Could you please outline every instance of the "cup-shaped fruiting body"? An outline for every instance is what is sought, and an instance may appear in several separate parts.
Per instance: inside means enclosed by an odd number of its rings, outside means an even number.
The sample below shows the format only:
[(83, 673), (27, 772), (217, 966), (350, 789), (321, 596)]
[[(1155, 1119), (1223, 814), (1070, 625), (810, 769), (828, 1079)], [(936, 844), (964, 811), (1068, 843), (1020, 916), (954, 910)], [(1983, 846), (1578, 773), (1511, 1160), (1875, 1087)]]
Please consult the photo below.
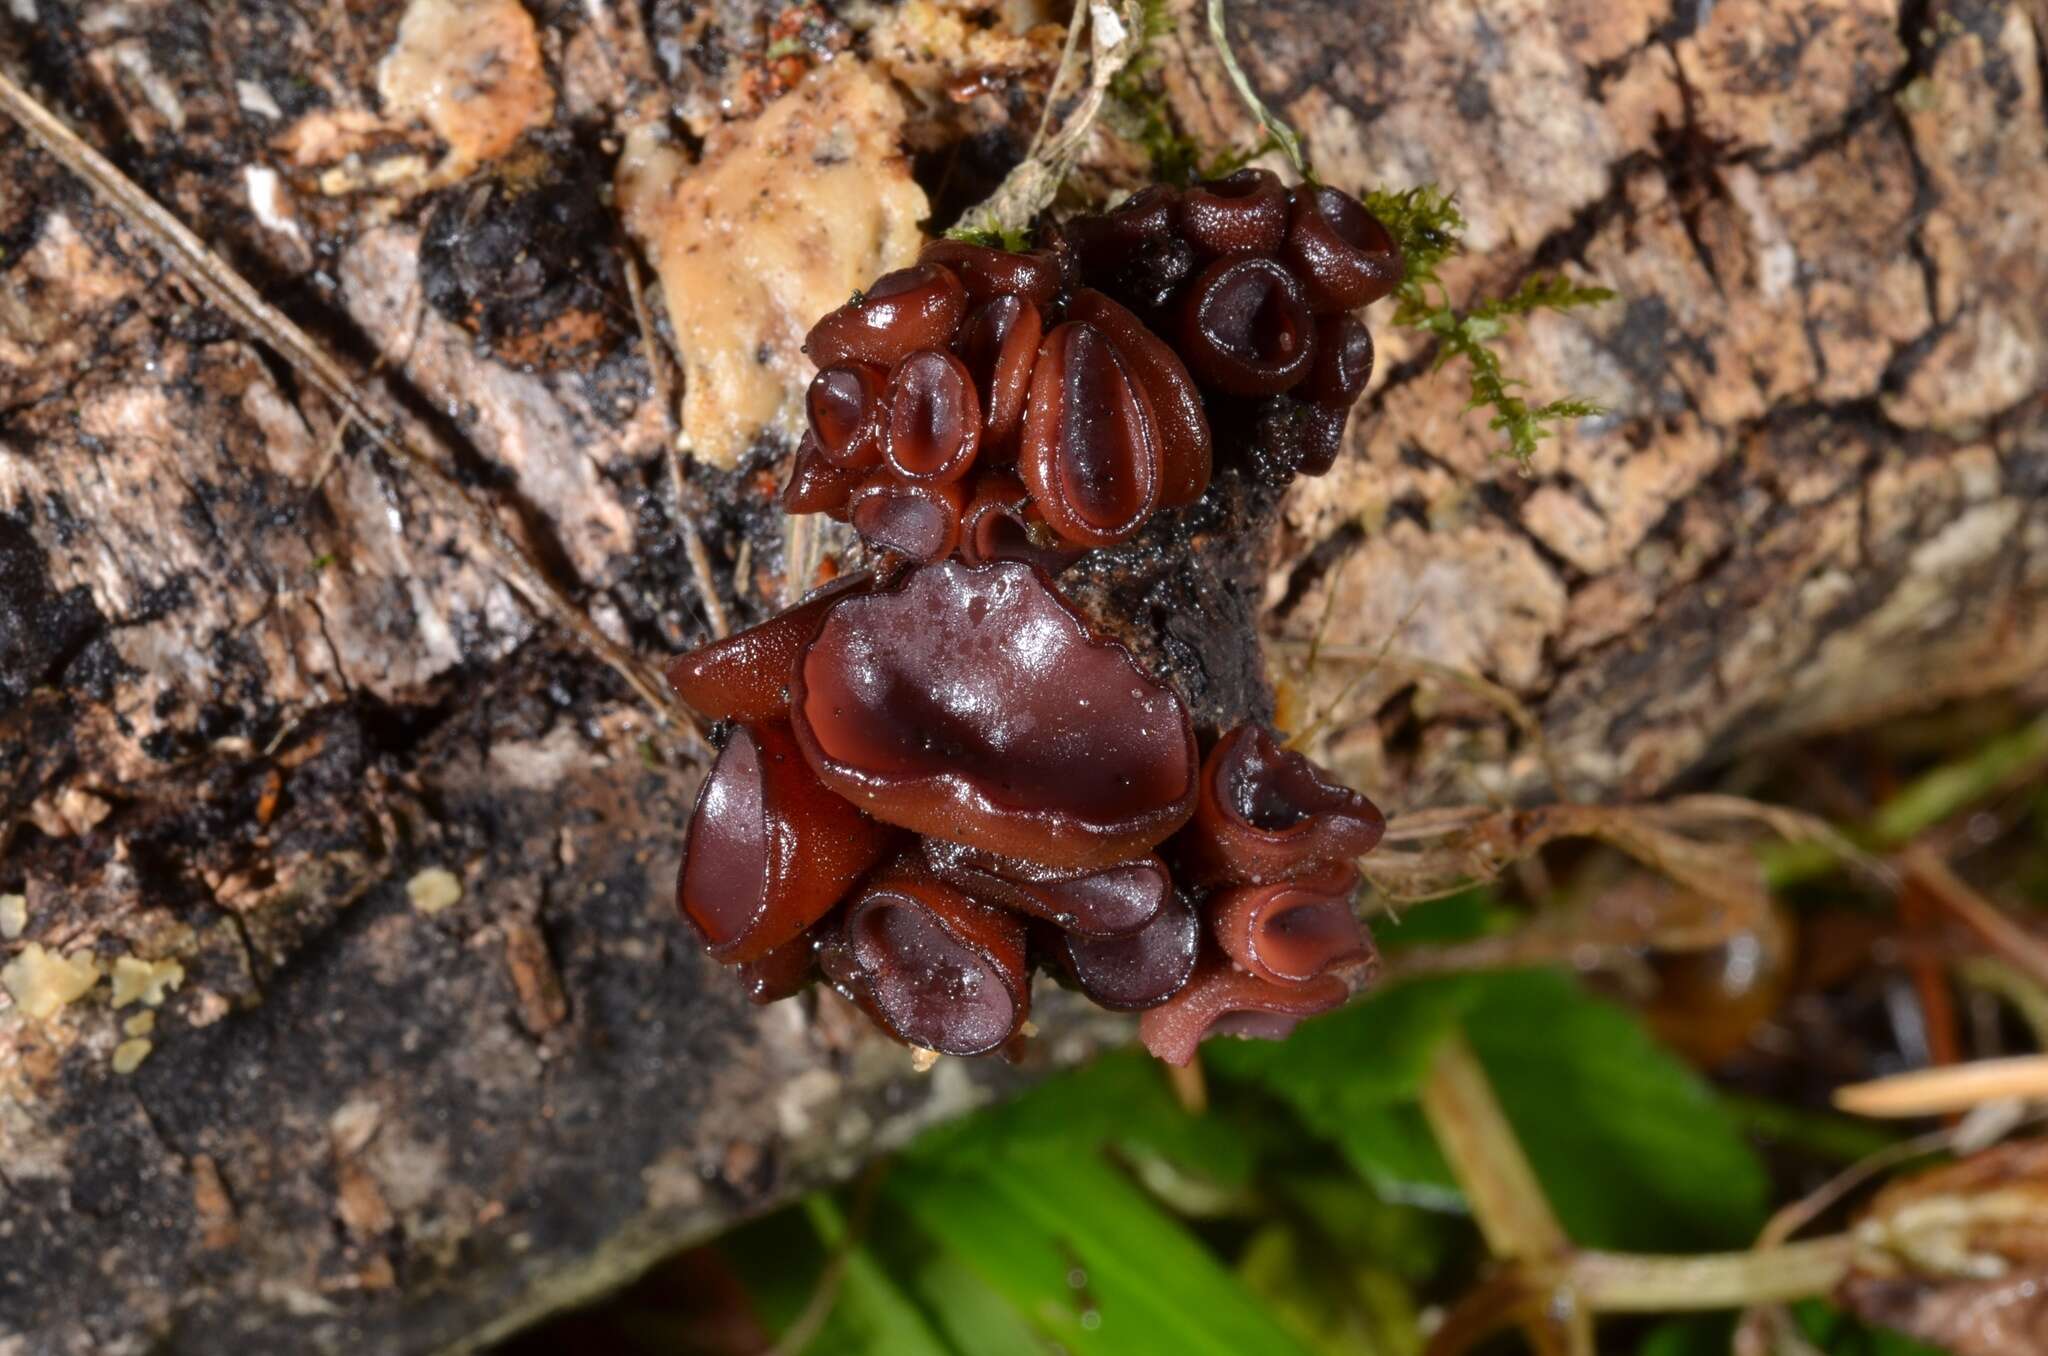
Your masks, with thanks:
[(1305, 379), (1314, 360), (1315, 331), (1309, 306), (1297, 275), (1270, 258), (1252, 257), (1219, 259), (1202, 272), (1189, 287), (1179, 306), (1179, 351), (1196, 377), (1225, 393), (1244, 396), (1273, 395), (1287, 390)]
[(938, 561), (953, 553), (959, 544), (961, 517), (965, 504), (965, 488), (959, 480), (911, 482), (883, 468), (854, 488), (847, 505), (848, 521), (868, 544), (919, 562)]
[(943, 349), (949, 344), (965, 313), (967, 295), (958, 277), (947, 268), (927, 263), (883, 275), (866, 291), (817, 322), (806, 337), (804, 350), (821, 369), (854, 361), (890, 367), (920, 349)]
[(907, 480), (938, 482), (960, 480), (974, 463), (982, 432), (982, 412), (972, 376), (963, 362), (950, 353), (928, 350), (914, 353), (898, 364), (890, 379), (883, 445), (884, 457), (891, 469)]
[(1360, 879), (1355, 867), (1337, 862), (1308, 875), (1271, 884), (1237, 886), (1220, 892), (1209, 902), (1211, 927), (1217, 943), (1236, 965), (1250, 973), (1278, 983), (1299, 983), (1338, 969), (1366, 962), (1373, 956), (1371, 944), (1352, 907)]
[(843, 935), (845, 957), (851, 961), (850, 984), (860, 1002), (888, 1032), (906, 1043), (947, 1054), (970, 1056), (995, 1050), (1016, 1033), (1030, 1010), (1024, 922), (1018, 915), (983, 904), (913, 866), (900, 862), (864, 885), (848, 908)]
[(1302, 401), (1296, 415), (1299, 437), (1295, 469), (1298, 474), (1320, 477), (1331, 470), (1342, 451), (1349, 413), (1344, 407)]
[(806, 395), (806, 410), (809, 430), (816, 440), (826, 461), (849, 472), (871, 469), (881, 460), (882, 421), (889, 375), (885, 368), (868, 364), (843, 364), (822, 369), (811, 382)]
[(1110, 546), (1135, 534), (1160, 503), (1162, 462), (1149, 398), (1127, 363), (1101, 329), (1071, 321), (1052, 330), (1041, 346), (1023, 419), (1019, 469), (1047, 523), (1065, 540), (1082, 547)]
[(1089, 870), (1051, 868), (928, 837), (921, 843), (926, 864), (933, 873), (976, 898), (1022, 912), (1073, 932), (1095, 937), (1125, 936), (1147, 926), (1174, 896), (1171, 877), (1166, 865), (1156, 855)]
[(1179, 226), (1200, 254), (1206, 257), (1246, 254), (1273, 255), (1280, 250), (1287, 236), (1290, 208), (1287, 189), (1271, 171), (1247, 167), (1222, 179), (1200, 182), (1183, 191), (1179, 212)]
[(1374, 347), (1369, 330), (1359, 318), (1349, 311), (1319, 317), (1316, 326), (1316, 356), (1308, 377), (1295, 393), (1304, 399), (1346, 410), (1361, 396), (1370, 380), (1374, 364)]
[(1061, 289), (1061, 273), (1056, 259), (1047, 251), (1014, 252), (952, 239), (936, 239), (921, 250), (920, 262), (944, 266), (959, 276), (970, 302), (980, 304), (1000, 296), (1015, 296), (1041, 307), (1049, 305)]
[(1310, 305), (1319, 312), (1343, 311), (1369, 304), (1388, 295), (1401, 280), (1404, 265), (1398, 245), (1384, 224), (1352, 196), (1334, 187), (1304, 184), (1295, 188), (1284, 255), (1306, 290)]
[(1154, 1056), (1179, 1067), (1191, 1062), (1201, 1041), (1223, 1035), (1262, 1039), (1284, 1039), (1301, 1020), (1335, 1009), (1347, 999), (1350, 989), (1344, 980), (1329, 974), (1298, 984), (1280, 984), (1236, 969), (1220, 957), (1201, 960), (1189, 981), (1165, 1003), (1145, 1011), (1139, 1023), (1140, 1041)]
[(1045, 523), (1032, 504), (1029, 492), (1021, 482), (1002, 474), (984, 474), (976, 483), (973, 494), (963, 511), (959, 554), (970, 565), (999, 560), (1020, 560), (1036, 565), (1054, 576), (1082, 552), (1062, 542)]
[(678, 883), (679, 906), (714, 958), (729, 963), (756, 960), (789, 943), (824, 916), (881, 857), (893, 835), (820, 783), (783, 724), (756, 724), (737, 727), (704, 780), (693, 811)]
[(815, 632), (827, 611), (840, 600), (868, 587), (872, 579), (862, 572), (837, 579), (790, 608), (754, 626), (709, 643), (672, 660), (666, 674), (674, 694), (693, 711), (708, 720), (775, 721), (786, 719), (789, 707), (789, 681), (799, 651)]
[(1005, 463), (1014, 459), (1015, 443), (1043, 333), (1042, 311), (1035, 302), (1016, 296), (997, 296), (968, 315), (957, 343), (958, 354), (973, 376), (983, 420), (981, 435), (983, 461)]
[(1060, 933), (1053, 944), (1065, 969), (1078, 987), (1098, 1005), (1117, 1011), (1135, 1011), (1153, 1008), (1167, 1001), (1187, 983), (1194, 970), (1200, 948), (1199, 921), (1194, 909), (1178, 895), (1171, 897), (1146, 925), (1131, 934), (1107, 938), (1090, 937), (1070, 931)]
[(1326, 777), (1310, 759), (1281, 745), (1265, 729), (1249, 724), (1232, 730), (1211, 750), (1201, 770), (1197, 808), (1184, 842), (1186, 859), (1197, 881), (1265, 884), (1307, 874), (1334, 863), (1346, 863), (1374, 848), (1384, 831), (1384, 817), (1367, 797)]
[(858, 474), (834, 465), (827, 459), (816, 436), (807, 431), (800, 442), (792, 462), (790, 478), (781, 495), (781, 501), (786, 511), (793, 514), (820, 513), (843, 519), (848, 499), (858, 480)]
[(764, 1005), (795, 996), (819, 976), (814, 937), (817, 931), (830, 928), (835, 920), (829, 915), (811, 930), (753, 960), (740, 963), (735, 968), (743, 990), (751, 1002)]
[(1085, 288), (1076, 291), (1068, 302), (1067, 319), (1088, 324), (1105, 334), (1147, 394), (1161, 459), (1159, 502), (1162, 507), (1176, 507), (1197, 501), (1210, 483), (1213, 455), (1210, 429), (1199, 392), (1179, 356), (1134, 314), (1101, 292)]
[(1123, 646), (1094, 637), (1040, 571), (1018, 561), (972, 566), (952, 561), (908, 571), (897, 588), (849, 599), (831, 610), (793, 668), (792, 715), (798, 741), (822, 781), (885, 823), (1057, 868), (1108, 866), (1143, 855), (1186, 822), (1193, 809), (1198, 761), (1189, 711), (1174, 693), (1147, 678)]

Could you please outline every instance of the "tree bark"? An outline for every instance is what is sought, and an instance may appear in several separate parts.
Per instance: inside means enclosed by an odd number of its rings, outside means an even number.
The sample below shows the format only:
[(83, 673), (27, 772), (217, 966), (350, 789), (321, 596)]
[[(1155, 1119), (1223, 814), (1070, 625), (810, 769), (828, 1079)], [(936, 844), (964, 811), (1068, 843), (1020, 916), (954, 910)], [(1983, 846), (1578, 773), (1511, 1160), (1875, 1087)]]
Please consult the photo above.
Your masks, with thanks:
[[(0, 992), (0, 1352), (466, 1350), (880, 1149), (1120, 1030), (1051, 1000), (1039, 1053), (1020, 1070), (947, 1061), (924, 1077), (835, 1002), (752, 1009), (673, 922), (670, 883), (698, 770), (613, 673), (520, 601), (475, 535), (201, 298), (59, 165), (0, 123), (0, 894), (23, 897), (0, 961), (89, 956), (109, 977), (45, 1016)], [(1252, 625), (1264, 628), (1281, 712), (1328, 729), (1326, 757), (1391, 810), (1547, 793), (1546, 758), (1574, 797), (1641, 797), (1745, 748), (2031, 677), (2048, 657), (2048, 128), (2043, 0), (1634, 0), (1270, 1), (1232, 16), (1239, 54), (1336, 184), (1455, 188), (1472, 226), (1449, 281), (1460, 300), (1557, 268), (1618, 290), (1615, 304), (1517, 329), (1503, 358), (1537, 398), (1581, 393), (1612, 411), (1561, 433), (1521, 475), (1422, 339), (1375, 321), (1381, 369), (1337, 471), (1271, 504), (1241, 491), (1076, 578), (1076, 593), (1190, 694), (1206, 726), (1271, 710)], [(599, 192), (632, 124), (672, 113), (694, 132), (755, 110), (785, 79), (766, 5), (528, 3), (552, 114), (512, 154), (453, 143), (380, 102), (376, 64), (398, 39), (402, 4), (17, 0), (0, 26), (0, 63), (450, 447), (455, 469), (609, 633), (653, 659), (701, 640), (708, 622), (670, 507), (667, 419)], [(766, 485), (775, 448), (731, 472), (693, 466), (685, 492), (730, 615), (760, 617), (783, 593), (784, 529)], [(921, 11), (909, 3), (827, 22), (840, 61), (881, 64), (905, 92), (912, 138), (1043, 86), (1043, 67), (998, 71), (961, 113), (919, 67), (853, 35)], [(1182, 13), (1159, 69), (1178, 119), (1211, 146), (1253, 139), (1193, 15)], [(533, 242), (539, 280), (512, 294), (494, 232)], [(919, 173), (942, 204), (960, 189), (925, 145)], [(934, 38), (943, 76), (968, 73)]]

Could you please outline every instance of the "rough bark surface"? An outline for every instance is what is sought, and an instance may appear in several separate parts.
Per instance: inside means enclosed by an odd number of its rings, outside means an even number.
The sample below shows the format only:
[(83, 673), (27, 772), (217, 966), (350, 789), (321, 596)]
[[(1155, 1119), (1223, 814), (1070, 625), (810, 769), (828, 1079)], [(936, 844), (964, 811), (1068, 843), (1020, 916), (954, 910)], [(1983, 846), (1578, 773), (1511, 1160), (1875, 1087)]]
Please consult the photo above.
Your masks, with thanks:
[[(38, 954), (182, 966), (158, 1008), (106, 981), (44, 1018), (0, 994), (0, 1352), (429, 1351), (475, 1344), (955, 1111), (1020, 1073), (946, 1061), (924, 1078), (833, 1003), (751, 1010), (671, 921), (670, 885), (695, 774), (611, 673), (524, 609), (473, 541), (9, 124), (0, 124), (0, 888), (25, 902), (0, 962)], [(1381, 370), (1338, 472), (1268, 507), (1229, 496), (1075, 580), (1216, 723), (1269, 702), (1247, 627), (1263, 611), (1285, 708), (1329, 714), (1330, 756), (1394, 811), (1540, 789), (1542, 758), (1510, 716), (1445, 671), (1484, 677), (1528, 708), (1573, 795), (1642, 796), (1746, 746), (2012, 680), (2048, 659), (2048, 137), (2045, 0), (1377, 0), (1365, 5), (1269, 0), (1236, 16), (1245, 63), (1340, 183), (1455, 187), (1473, 225), (1453, 286), (1495, 292), (1535, 269), (1564, 268), (1622, 293), (1608, 309), (1537, 321), (1508, 341), (1506, 365), (1541, 393), (1587, 393), (1614, 411), (1547, 443), (1525, 478), (1415, 336), (1381, 330)], [(529, 2), (555, 109), (512, 159), (476, 169), (378, 99), (375, 65), (397, 38), (403, 5), (372, 0), (12, 0), (0, 24), (0, 61), (340, 353), (390, 384), (603, 627), (653, 656), (696, 642), (705, 622), (668, 509), (665, 426), (598, 194), (627, 127), (653, 109), (697, 131), (779, 88), (767, 6)], [(1030, 70), (948, 103), (948, 61), (858, 35), (913, 6), (841, 13), (806, 40), (887, 64), (920, 117), (995, 127), (926, 179), (942, 209), (1000, 167), (1011, 104), (1035, 118)], [(759, 616), (783, 589), (770, 448), (736, 473), (694, 472), (686, 493), (734, 615)], [(1208, 143), (1248, 138), (1217, 64), (1185, 22), (1162, 68), (1177, 115)], [(1070, 1058), (1103, 1031), (1054, 1009), (1038, 1064)], [(1328, 660), (1310, 675), (1290, 665), (1319, 626)], [(462, 887), (446, 908), (427, 886), (438, 867)]]

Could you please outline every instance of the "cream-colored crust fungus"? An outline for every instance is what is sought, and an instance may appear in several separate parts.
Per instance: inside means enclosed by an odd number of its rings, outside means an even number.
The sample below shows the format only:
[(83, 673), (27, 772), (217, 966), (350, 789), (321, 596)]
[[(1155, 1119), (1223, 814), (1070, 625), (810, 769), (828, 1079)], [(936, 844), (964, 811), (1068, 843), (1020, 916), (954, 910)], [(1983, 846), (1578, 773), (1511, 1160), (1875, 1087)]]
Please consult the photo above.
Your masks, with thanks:
[(917, 227), (929, 208), (901, 150), (904, 108), (886, 79), (851, 62), (822, 66), (752, 120), (714, 127), (695, 165), (653, 125), (632, 132), (617, 175), (618, 199), (625, 222), (654, 263), (685, 374), (681, 418), (685, 450), (712, 466), (733, 467), (764, 432), (778, 432), (794, 442), (803, 422), (802, 394), (813, 372), (801, 349), (807, 329), (871, 279), (914, 262), (922, 241)]

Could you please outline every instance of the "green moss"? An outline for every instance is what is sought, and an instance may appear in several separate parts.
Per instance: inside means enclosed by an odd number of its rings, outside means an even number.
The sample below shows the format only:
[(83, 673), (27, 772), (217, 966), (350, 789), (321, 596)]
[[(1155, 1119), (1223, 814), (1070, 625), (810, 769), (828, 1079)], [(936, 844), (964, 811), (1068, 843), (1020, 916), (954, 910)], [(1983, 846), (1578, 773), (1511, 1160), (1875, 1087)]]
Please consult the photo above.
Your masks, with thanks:
[(1544, 310), (1564, 312), (1613, 300), (1611, 289), (1578, 286), (1560, 274), (1528, 277), (1516, 292), (1460, 310), (1451, 305), (1437, 268), (1460, 249), (1465, 224), (1454, 197), (1426, 184), (1400, 192), (1376, 191), (1365, 196), (1366, 205), (1390, 230), (1402, 247), (1406, 272), (1395, 294), (1394, 323), (1427, 331), (1439, 340), (1438, 367), (1463, 357), (1469, 369), (1470, 393), (1466, 409), (1492, 409), (1489, 427), (1507, 436), (1506, 452), (1526, 468), (1539, 440), (1551, 436), (1557, 423), (1607, 412), (1597, 403), (1574, 396), (1534, 405), (1517, 393), (1528, 384), (1505, 373), (1492, 347), (1506, 332), (1511, 321)]

